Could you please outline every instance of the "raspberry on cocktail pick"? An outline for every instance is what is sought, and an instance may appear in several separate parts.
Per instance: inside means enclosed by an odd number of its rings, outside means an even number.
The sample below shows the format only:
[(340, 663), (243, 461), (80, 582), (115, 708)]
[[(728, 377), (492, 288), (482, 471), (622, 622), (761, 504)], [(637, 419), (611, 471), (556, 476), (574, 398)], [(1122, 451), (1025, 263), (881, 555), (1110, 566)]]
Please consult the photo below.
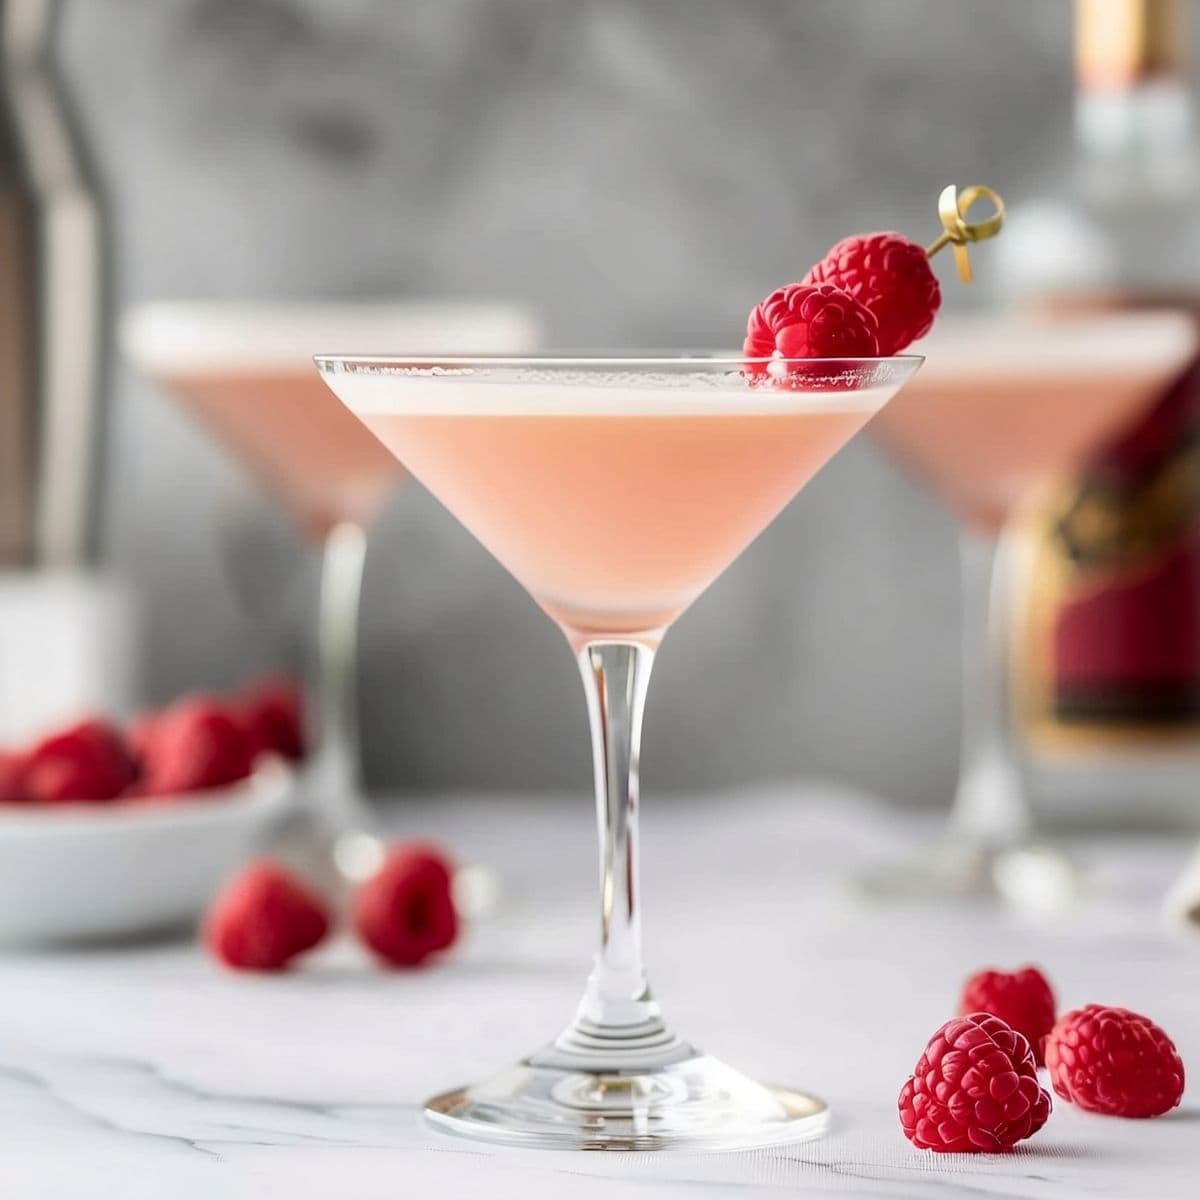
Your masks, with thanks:
[[(972, 186), (960, 193), (953, 184), (942, 191), (937, 207), (944, 232), (927, 248), (896, 232), (878, 232), (851, 236), (839, 241), (805, 277), (804, 284), (831, 283), (859, 301), (877, 318), (879, 355), (889, 356), (901, 352), (912, 342), (928, 333), (941, 303), (941, 288), (928, 260), (948, 244), (953, 248), (960, 279), (967, 284), (973, 280), (968, 245), (997, 235), (1004, 224), (1004, 206), (1001, 197), (988, 187)], [(995, 211), (980, 221), (967, 220), (969, 210), (980, 200), (990, 201)]]
[[(748, 359), (864, 358), (878, 355), (877, 320), (865, 306), (837, 286), (830, 284), (791, 284), (775, 290), (755, 307), (749, 316), (743, 350)], [(750, 375), (763, 375), (767, 369), (765, 362), (751, 362), (746, 369)]]
[(879, 353), (888, 356), (898, 353), (930, 330), (941, 303), (941, 290), (925, 250), (918, 244), (895, 232), (878, 232), (845, 238), (836, 244), (805, 278), (805, 282), (833, 284), (852, 296), (868, 309), (877, 320)]

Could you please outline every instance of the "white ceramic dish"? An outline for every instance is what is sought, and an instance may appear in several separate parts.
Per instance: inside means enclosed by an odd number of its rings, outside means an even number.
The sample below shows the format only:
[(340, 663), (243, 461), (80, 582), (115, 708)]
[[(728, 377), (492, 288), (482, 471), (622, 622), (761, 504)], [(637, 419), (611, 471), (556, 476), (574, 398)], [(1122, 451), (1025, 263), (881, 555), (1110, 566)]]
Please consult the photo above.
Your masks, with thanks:
[(252, 777), (217, 793), (203, 793), (151, 803), (107, 806), (75, 805), (47, 808), (0, 807), (0, 945), (17, 946), (81, 942), (139, 936), (182, 926), (200, 914), (224, 879), (249, 857), (263, 848), (270, 834), (295, 805), (294, 775), (281, 761), (263, 761)]

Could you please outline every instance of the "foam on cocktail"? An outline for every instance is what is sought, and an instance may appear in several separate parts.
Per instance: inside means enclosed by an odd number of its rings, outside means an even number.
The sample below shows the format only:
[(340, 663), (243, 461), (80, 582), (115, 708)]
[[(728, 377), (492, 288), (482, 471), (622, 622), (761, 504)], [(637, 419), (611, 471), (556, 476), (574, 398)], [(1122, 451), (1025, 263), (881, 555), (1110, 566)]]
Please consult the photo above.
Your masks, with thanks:
[(601, 371), (580, 371), (580, 384), (562, 383), (563, 370), (550, 371), (553, 381), (539, 379), (537, 371), (522, 369), (518, 380), (505, 374), (502, 366), (493, 374), (467, 368), (373, 368), (366, 364), (356, 369), (339, 372), (333, 385), (346, 404), (360, 416), (404, 415), (510, 417), (579, 417), (762, 416), (810, 412), (874, 414), (894, 392), (894, 386), (875, 384), (851, 390), (805, 390), (801, 388), (751, 387), (734, 371), (715, 380), (711, 372), (680, 376), (631, 386), (628, 376), (615, 375), (605, 380)]

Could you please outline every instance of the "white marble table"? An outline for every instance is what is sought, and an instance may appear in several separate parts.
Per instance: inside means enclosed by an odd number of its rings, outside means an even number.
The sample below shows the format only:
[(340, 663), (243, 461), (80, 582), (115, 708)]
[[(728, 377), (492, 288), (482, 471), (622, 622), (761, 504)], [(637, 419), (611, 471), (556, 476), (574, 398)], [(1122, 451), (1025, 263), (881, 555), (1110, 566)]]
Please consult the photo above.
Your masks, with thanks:
[(647, 930), (652, 976), (670, 1019), (693, 1040), (759, 1076), (816, 1090), (830, 1101), (838, 1118), (831, 1137), (793, 1148), (733, 1155), (583, 1155), (504, 1151), (431, 1133), (417, 1119), (422, 1098), (529, 1051), (554, 1032), (572, 1010), (590, 954), (594, 860), (592, 817), (586, 805), (463, 799), (404, 810), (407, 830), (443, 837), (462, 858), (492, 862), (504, 881), (503, 901), (444, 966), (411, 975), (371, 970), (355, 947), (339, 941), (290, 978), (236, 977), (219, 972), (190, 944), (0, 956), (0, 1196), (31, 1200), (115, 1195), (123, 1200), (264, 1197), (434, 1198), (644, 1196), (1122, 1197), (1167, 1200), (1200, 1195), (1200, 1108), (1194, 1084), (1180, 1111), (1159, 1121), (1135, 1123), (1090, 1117), (1059, 1104), (1043, 1134), (1008, 1157), (932, 1156), (911, 1150), (898, 1130), (894, 1097), (931, 1031), (949, 1014), (961, 976), (979, 964), (1038, 960), (1050, 970), (1068, 1005), (1095, 1000), (1126, 1004), (1158, 1018), (1176, 1037), (1185, 1060), (1200, 1071), (1200, 944), (1164, 930), (1155, 905), (1187, 853), (1185, 843), (1087, 847), (1109, 895), (1070, 920), (1043, 928), (989, 911), (863, 911), (847, 905), (833, 886), (836, 872), (914, 832), (825, 789), (730, 795), (648, 808), (645, 820)]

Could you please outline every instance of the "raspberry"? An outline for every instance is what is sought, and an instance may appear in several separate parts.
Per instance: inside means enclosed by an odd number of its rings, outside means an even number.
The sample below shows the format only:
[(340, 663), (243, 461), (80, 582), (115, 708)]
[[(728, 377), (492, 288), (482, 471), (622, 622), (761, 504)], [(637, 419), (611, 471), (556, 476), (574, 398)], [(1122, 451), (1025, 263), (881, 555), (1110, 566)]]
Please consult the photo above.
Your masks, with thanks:
[[(792, 284), (775, 290), (754, 308), (749, 316), (743, 350), (747, 358), (769, 358), (776, 354), (789, 359), (843, 357), (847, 358), (874, 357), (878, 352), (876, 319), (865, 307), (839, 288), (829, 284), (810, 285)], [(746, 368), (753, 374), (760, 375), (766, 372), (765, 364), (757, 363)]]
[(410, 842), (392, 848), (379, 871), (359, 888), (353, 902), (352, 921), (359, 938), (381, 959), (396, 966), (417, 966), (435, 952), (448, 948), (457, 938), (458, 920), (451, 892), (451, 871), (446, 859), (435, 847)]
[(212, 906), (205, 923), (204, 936), (207, 946), (218, 960), (233, 968), (268, 971), (281, 970), (296, 956), (320, 943), (328, 932), (330, 921), (324, 901), (274, 861), (263, 859), (251, 864), (229, 883)]
[(252, 751), (255, 757), (263, 753), (275, 753), (293, 761), (304, 757), (305, 747), (303, 728), (301, 693), (295, 683), (286, 679), (266, 679), (253, 686), (241, 704), (243, 720), (252, 743)]
[(1046, 1042), (1046, 1062), (1055, 1093), (1089, 1111), (1135, 1118), (1158, 1116), (1179, 1105), (1184, 1086), (1184, 1066), (1173, 1042), (1161, 1028), (1147, 1018), (1125, 1009), (1092, 1004), (1066, 1013), (1056, 1022)]
[(112, 800), (135, 780), (137, 765), (119, 729), (101, 720), (88, 720), (47, 736), (28, 754), (22, 773), (23, 789), (28, 800), (41, 803), (100, 802)]
[(1032, 1052), (1026, 1038), (997, 1017), (984, 1013), (974, 1013), (948, 1021), (934, 1034), (901, 1091), (898, 1104), (902, 1127), (906, 1137), (918, 1148), (941, 1152), (1000, 1152), (1039, 1131), (1052, 1109), (1050, 1095), (1039, 1084)]
[(156, 724), (159, 713), (147, 712), (138, 716), (128, 728), (127, 740), (139, 769), (139, 774), (145, 774), (153, 752)]
[(20, 804), (28, 800), (24, 777), (25, 759), (21, 754), (0, 751), (0, 804)]
[(1038, 1067), (1044, 1065), (1044, 1040), (1055, 1022), (1055, 997), (1048, 981), (1036, 967), (1027, 966), (1012, 972), (990, 969), (981, 971), (970, 977), (964, 985), (959, 1006), (959, 1015), (966, 1015), (972, 1012), (984, 1012), (998, 1017), (1027, 1038), (1033, 1050)]
[(139, 727), (137, 738), (143, 754), (142, 794), (150, 796), (188, 792), (224, 786), (250, 775), (253, 761), (251, 740), (242, 723), (225, 707), (213, 698), (199, 695), (176, 702)]
[(805, 284), (832, 283), (858, 300), (876, 317), (878, 324), (878, 354), (885, 356), (900, 353), (912, 342), (928, 333), (941, 303), (940, 287), (930, 265), (927, 253), (921, 246), (893, 231), (848, 237), (837, 243), (805, 277)]

